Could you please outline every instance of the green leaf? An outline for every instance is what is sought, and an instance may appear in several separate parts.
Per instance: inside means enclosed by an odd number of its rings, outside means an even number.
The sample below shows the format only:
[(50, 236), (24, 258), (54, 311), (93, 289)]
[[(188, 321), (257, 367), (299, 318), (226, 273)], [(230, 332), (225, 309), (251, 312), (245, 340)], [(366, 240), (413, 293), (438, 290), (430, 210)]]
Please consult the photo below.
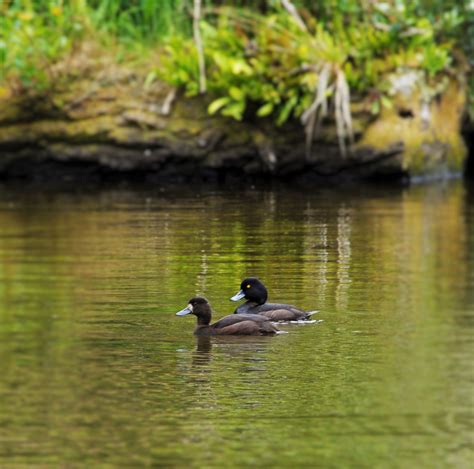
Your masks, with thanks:
[(282, 108), (278, 116), (277, 121), (277, 125), (281, 125), (287, 121), (289, 116), (294, 109), (298, 102), (298, 98), (296, 96), (292, 96), (285, 104)]
[(392, 109), (393, 107), (393, 102), (389, 98), (385, 96), (381, 96), (381, 102), (382, 106), (386, 108), (387, 109)]
[(243, 60), (234, 60), (231, 62), (232, 72), (236, 75), (247, 75), (247, 76), (252, 74), (252, 69), (248, 64), (248, 63)]
[(229, 97), (222, 97), (213, 101), (208, 107), (208, 113), (212, 115), (216, 113), (218, 111), (223, 107), (228, 104), (231, 100)]
[(245, 108), (245, 101), (241, 101), (237, 102), (234, 102), (231, 104), (223, 108), (222, 113), (225, 116), (232, 117), (237, 120), (242, 120), (243, 115)]
[(380, 102), (378, 101), (373, 101), (371, 105), (371, 112), (373, 115), (377, 115), (380, 111)]
[(157, 78), (157, 74), (156, 70), (152, 70), (152, 71), (148, 73), (145, 79), (144, 84), (144, 88), (146, 91)]
[(214, 52), (212, 56), (213, 60), (217, 66), (221, 71), (227, 71), (229, 68), (229, 59), (222, 53), (218, 52)]
[(229, 90), (229, 95), (236, 101), (241, 101), (245, 99), (245, 94), (243, 90), (234, 86), (232, 86)]
[(179, 79), (183, 84), (189, 81), (190, 77), (188, 73), (184, 70), (183, 69), (179, 69), (177, 73), (177, 76)]
[(257, 112), (257, 116), (262, 117), (264, 117), (270, 115), (273, 111), (274, 107), (273, 103), (269, 102), (260, 107)]
[(199, 93), (199, 87), (197, 83), (195, 82), (191, 82), (187, 83), (185, 88), (186, 92), (185, 93), (186, 97), (190, 97), (197, 96)]

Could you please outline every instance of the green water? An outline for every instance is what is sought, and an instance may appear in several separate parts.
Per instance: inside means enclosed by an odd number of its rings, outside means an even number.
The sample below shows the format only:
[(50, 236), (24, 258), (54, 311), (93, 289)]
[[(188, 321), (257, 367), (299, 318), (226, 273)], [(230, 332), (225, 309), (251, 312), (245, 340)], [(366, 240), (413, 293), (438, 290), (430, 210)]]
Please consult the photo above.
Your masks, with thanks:
[[(292, 467), (469, 468), (474, 458), (473, 440), (474, 192), (459, 182), (441, 186), (330, 191), (283, 188), (241, 191), (175, 189), (157, 190), (108, 189), (77, 193), (0, 186), (0, 467)], [(274, 337), (197, 339), (193, 336), (194, 318), (174, 316), (198, 292), (208, 297), (218, 317), (230, 313), (236, 304), (229, 301), (245, 275), (261, 276), (270, 290), (270, 299), (319, 310), (322, 324), (282, 326), (290, 333)]]

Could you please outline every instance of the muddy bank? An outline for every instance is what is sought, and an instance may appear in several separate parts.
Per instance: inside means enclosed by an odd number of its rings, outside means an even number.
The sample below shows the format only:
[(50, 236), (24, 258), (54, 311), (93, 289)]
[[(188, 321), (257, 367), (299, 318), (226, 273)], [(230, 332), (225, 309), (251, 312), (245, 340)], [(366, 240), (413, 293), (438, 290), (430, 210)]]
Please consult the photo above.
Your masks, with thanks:
[(365, 100), (353, 101), (353, 116), (356, 141), (349, 155), (343, 157), (339, 151), (335, 122), (326, 120), (308, 155), (303, 129), (297, 121), (279, 129), (269, 119), (239, 122), (221, 117), (210, 117), (206, 110), (208, 102), (205, 98), (186, 99), (158, 82), (145, 91), (142, 77), (130, 72), (122, 72), (99, 80), (83, 79), (72, 82), (67, 87), (41, 97), (7, 96), (0, 97), (0, 175), (1, 179), (18, 178), (32, 179), (136, 177), (151, 181), (221, 180), (267, 178), (328, 183), (379, 178), (441, 177), (462, 171), (467, 152), (461, 136), (460, 122), (464, 106), (465, 91), (461, 81), (453, 78), (446, 89), (427, 103), (413, 83), (406, 80), (395, 96), (391, 107), (384, 110), (376, 117), (371, 114)]

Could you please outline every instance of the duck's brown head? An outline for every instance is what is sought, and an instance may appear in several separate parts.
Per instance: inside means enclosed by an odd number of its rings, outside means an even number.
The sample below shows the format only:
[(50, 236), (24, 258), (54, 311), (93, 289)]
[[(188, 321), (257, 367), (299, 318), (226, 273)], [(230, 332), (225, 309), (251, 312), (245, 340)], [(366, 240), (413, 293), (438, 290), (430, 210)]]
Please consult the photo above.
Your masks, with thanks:
[(209, 303), (206, 298), (202, 297), (195, 297), (189, 300), (187, 307), (176, 313), (179, 316), (183, 316), (189, 314), (195, 315), (198, 319), (199, 324), (203, 324), (205, 325), (210, 324), (212, 313), (211, 307)]

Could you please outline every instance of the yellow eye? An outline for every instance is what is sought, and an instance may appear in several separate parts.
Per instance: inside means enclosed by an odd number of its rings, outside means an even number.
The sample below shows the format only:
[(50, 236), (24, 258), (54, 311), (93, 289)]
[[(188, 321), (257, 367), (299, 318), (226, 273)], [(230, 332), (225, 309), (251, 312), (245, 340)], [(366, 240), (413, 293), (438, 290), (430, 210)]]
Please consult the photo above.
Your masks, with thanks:
[(248, 283), (246, 287), (247, 289), (251, 288), (251, 285), (249, 284)]

